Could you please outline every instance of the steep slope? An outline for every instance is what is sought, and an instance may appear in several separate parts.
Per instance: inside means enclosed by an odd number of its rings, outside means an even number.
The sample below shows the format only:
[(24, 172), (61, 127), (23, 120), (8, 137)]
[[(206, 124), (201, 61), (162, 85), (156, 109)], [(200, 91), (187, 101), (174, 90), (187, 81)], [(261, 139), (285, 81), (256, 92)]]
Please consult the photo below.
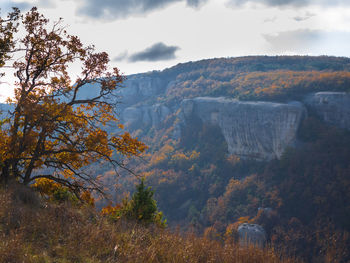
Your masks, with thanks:
[[(316, 92), (328, 91), (339, 92), (350, 91), (350, 62), (349, 58), (323, 57), (243, 57), (239, 58), (206, 60), (181, 64), (163, 71), (132, 75), (125, 83), (126, 88), (119, 91), (123, 101), (121, 108), (121, 119), (131, 131), (136, 131), (140, 137), (151, 135), (153, 129), (159, 129), (165, 125), (173, 129), (173, 133), (169, 136), (173, 139), (179, 139), (181, 135), (181, 130), (189, 117), (190, 105), (196, 105), (194, 114), (204, 122), (219, 126), (227, 144), (229, 153), (245, 158), (268, 160), (275, 158), (280, 158), (285, 149), (297, 143), (296, 133), (300, 122), (306, 113), (303, 104), (318, 112), (317, 107), (341, 117), (328, 117), (345, 119), (349, 109), (345, 98), (347, 94), (328, 96), (330, 100), (337, 104), (338, 110), (333, 110), (334, 106), (325, 107), (315, 102)], [(324, 121), (345, 127), (344, 120), (328, 120), (325, 116)], [(335, 96), (342, 97), (344, 101), (340, 104), (336, 101)], [(241, 100), (229, 102), (228, 98)], [(289, 103), (297, 99), (298, 103)], [(251, 101), (261, 101), (256, 103)]]
[(265, 102), (241, 102), (237, 100), (231, 100), (223, 98), (200, 97), (198, 98), (182, 100), (181, 107), (184, 125), (194, 116), (199, 117), (204, 123), (208, 123), (219, 126), (227, 143), (229, 153), (245, 158), (265, 160), (280, 158), (286, 147), (291, 146), (296, 143), (296, 134), (304, 112), (303, 104), (297, 102), (288, 104)]
[[(156, 197), (170, 224), (179, 224), (192, 227), (201, 233), (211, 236), (234, 233), (240, 223), (254, 222), (263, 225), (270, 241), (285, 245), (291, 253), (296, 253), (311, 262), (321, 262), (327, 257), (349, 260), (349, 252), (346, 248), (350, 242), (347, 238), (349, 207), (349, 200), (343, 200), (349, 187), (349, 158), (348, 143), (349, 139), (350, 79), (348, 58), (318, 57), (245, 57), (241, 58), (207, 60), (182, 64), (163, 71), (132, 76), (134, 84), (140, 80), (133, 104), (126, 104), (121, 115), (128, 128), (150, 146), (149, 155), (145, 155), (146, 162), (134, 162), (136, 171), (144, 175), (156, 191)], [(152, 88), (152, 95), (143, 96), (141, 76), (153, 79), (157, 86)], [(118, 183), (127, 185), (131, 179), (121, 179)], [(274, 211), (269, 216), (257, 211)], [(311, 235), (316, 232), (320, 235), (316, 238)], [(326, 241), (328, 237), (334, 237), (333, 241)]]

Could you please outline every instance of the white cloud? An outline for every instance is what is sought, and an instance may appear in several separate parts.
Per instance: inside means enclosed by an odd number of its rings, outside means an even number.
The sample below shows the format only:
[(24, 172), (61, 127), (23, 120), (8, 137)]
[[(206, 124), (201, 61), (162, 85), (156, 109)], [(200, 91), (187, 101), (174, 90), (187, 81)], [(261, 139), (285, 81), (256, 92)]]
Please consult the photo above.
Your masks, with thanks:
[(309, 19), (315, 16), (316, 16), (316, 14), (309, 12), (307, 12), (303, 15), (294, 16), (293, 19), (298, 22), (301, 22)]
[(350, 43), (350, 32), (346, 32), (332, 31), (332, 32), (320, 30), (300, 29), (301, 30), (286, 31), (275, 34), (268, 34), (262, 35), (265, 39), (270, 45), (271, 50), (273, 50), (278, 53), (285, 53), (287, 52), (303, 54), (327, 55), (344, 56), (350, 56), (350, 51), (348, 48), (348, 43)]
[(303, 7), (313, 5), (322, 6), (326, 7), (327, 6), (338, 6), (345, 5), (350, 6), (350, 2), (347, 0), (228, 0), (228, 3), (232, 5), (233, 6), (239, 6), (251, 3), (254, 4), (260, 4), (268, 6), (287, 7)]

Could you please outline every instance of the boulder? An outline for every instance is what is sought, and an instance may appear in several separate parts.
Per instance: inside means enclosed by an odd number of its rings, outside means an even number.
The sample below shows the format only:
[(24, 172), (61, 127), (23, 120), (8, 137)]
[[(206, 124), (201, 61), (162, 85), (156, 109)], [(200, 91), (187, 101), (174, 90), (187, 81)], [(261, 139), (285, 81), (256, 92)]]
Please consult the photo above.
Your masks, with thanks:
[(238, 233), (240, 245), (245, 246), (251, 244), (256, 246), (263, 247), (265, 242), (266, 242), (266, 233), (263, 227), (259, 225), (255, 224), (252, 224), (244, 223), (239, 225), (238, 229)]

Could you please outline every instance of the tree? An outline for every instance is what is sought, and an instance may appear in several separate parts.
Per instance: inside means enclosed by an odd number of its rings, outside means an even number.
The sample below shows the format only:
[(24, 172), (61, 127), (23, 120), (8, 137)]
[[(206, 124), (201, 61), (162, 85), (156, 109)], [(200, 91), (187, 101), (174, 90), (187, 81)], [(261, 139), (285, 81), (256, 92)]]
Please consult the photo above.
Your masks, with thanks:
[(154, 193), (150, 187), (146, 187), (143, 179), (142, 178), (140, 184), (136, 186), (136, 190), (130, 201), (127, 197), (122, 200), (122, 203), (115, 206), (108, 205), (101, 210), (102, 215), (108, 216), (111, 220), (116, 221), (125, 218), (133, 220), (137, 220), (137, 222), (147, 224), (153, 223), (161, 227), (166, 227), (166, 219), (163, 218), (163, 213), (158, 211), (157, 204), (153, 197)]
[[(14, 37), (14, 33), (17, 32), (18, 23), (17, 22), (19, 18), (19, 10), (15, 7), (12, 12), (4, 19), (0, 17), (0, 67), (4, 66), (6, 61), (10, 58), (10, 53), (12, 53), (14, 47), (14, 43), (13, 39)], [(2, 75), (1, 73), (0, 76)]]
[[(77, 36), (68, 35), (60, 20), (50, 25), (49, 20), (39, 13), (35, 7), (18, 20), (25, 33), (24, 37), (11, 40), (5, 48), (3, 58), (8, 58), (9, 52), (16, 51), (15, 61), (12, 65), (16, 82), (14, 89), (14, 98), (7, 101), (14, 107), (0, 124), (0, 181), (6, 182), (10, 179), (15, 179), (26, 185), (39, 180), (50, 180), (69, 188), (75, 192), (82, 189), (89, 190), (101, 190), (95, 178), (84, 169), (90, 164), (97, 162), (108, 162), (116, 169), (125, 166), (121, 157), (130, 157), (139, 155), (145, 150), (146, 146), (128, 133), (123, 131), (114, 111), (119, 99), (115, 94), (124, 79), (117, 68), (110, 70), (108, 66), (109, 59), (106, 52), (96, 53), (93, 46), (85, 47)], [(74, 63), (80, 63), (82, 69), (80, 74), (73, 82), (68, 74), (69, 68)], [(112, 135), (107, 132), (107, 127), (118, 125), (119, 134)], [(89, 97), (81, 96), (89, 88)]]
[(153, 198), (154, 193), (149, 186), (149, 188), (146, 188), (144, 184), (144, 180), (142, 179), (140, 184), (136, 187), (136, 191), (133, 195), (131, 201), (131, 205), (130, 212), (134, 218), (148, 222), (152, 221), (152, 220), (157, 212), (157, 207), (156, 202)]
[(133, 195), (131, 200), (123, 205), (122, 210), (125, 215), (130, 219), (135, 219), (139, 221), (139, 222), (143, 222), (147, 224), (150, 223), (155, 223), (160, 226), (165, 227), (166, 225), (166, 220), (163, 219), (163, 213), (158, 211), (157, 204), (153, 197), (154, 193), (150, 187), (146, 187), (144, 183), (144, 179), (142, 179), (139, 185), (136, 186), (136, 191)]

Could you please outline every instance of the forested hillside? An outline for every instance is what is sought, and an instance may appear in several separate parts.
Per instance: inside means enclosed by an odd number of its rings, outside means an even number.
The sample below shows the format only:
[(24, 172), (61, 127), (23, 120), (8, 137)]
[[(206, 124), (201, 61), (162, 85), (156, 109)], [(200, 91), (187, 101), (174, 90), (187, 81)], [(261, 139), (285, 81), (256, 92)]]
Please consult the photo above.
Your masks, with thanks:
[[(110, 211), (117, 211), (128, 193), (132, 193), (141, 176), (155, 191), (155, 199), (170, 228), (194, 231), (198, 235), (219, 241), (231, 239), (239, 240), (238, 227), (245, 223), (262, 226), (266, 235), (266, 241), (286, 254), (299, 257), (308, 262), (347, 262), (350, 258), (350, 224), (350, 96), (350, 59), (333, 57), (250, 57), (214, 59), (180, 64), (166, 70), (128, 76), (123, 88), (115, 93), (123, 103), (118, 104), (119, 116), (127, 132), (150, 147), (141, 157), (132, 159), (127, 165), (133, 173), (120, 169), (118, 179), (114, 179), (115, 171), (108, 165), (90, 164), (89, 173), (102, 182), (109, 195), (109, 199), (96, 199), (98, 208), (111, 202)], [(94, 95), (88, 85), (77, 95), (85, 98)], [(120, 131), (110, 127), (108, 131), (112, 133)]]
[[(325, 93), (320, 93), (323, 100), (328, 100), (335, 114), (323, 113), (313, 104), (308, 102), (308, 97), (317, 92), (343, 92), (342, 99), (350, 90), (350, 60), (346, 58), (324, 57), (245, 57), (239, 58), (206, 60), (181, 64), (167, 70), (130, 76), (125, 85), (125, 95), (136, 96), (123, 106), (122, 117), (128, 129), (150, 147), (142, 160), (135, 160), (131, 165), (137, 173), (146, 177), (147, 181), (155, 190), (155, 196), (170, 225), (188, 229), (194, 229), (199, 233), (219, 240), (228, 235), (236, 236), (237, 227), (244, 222), (255, 223), (263, 226), (267, 233), (268, 241), (292, 254), (296, 254), (309, 261), (320, 262), (327, 257), (337, 258), (342, 262), (348, 261), (350, 205), (348, 193), (350, 188), (350, 131), (341, 124), (332, 123), (329, 116), (337, 115), (332, 99)], [(213, 107), (211, 115), (206, 118), (198, 101), (194, 100), (193, 114), (185, 118), (186, 106), (183, 100), (197, 97), (221, 97), (238, 99), (242, 101), (270, 101), (283, 106), (292, 101), (299, 101), (302, 118), (296, 125), (296, 133), (291, 143), (285, 146), (281, 157), (270, 159), (261, 159), (229, 153), (228, 148), (229, 136), (225, 130), (225, 123), (233, 113), (228, 112), (225, 118), (219, 116), (227, 111), (228, 104), (216, 112), (214, 105), (202, 103), (204, 108)], [(134, 178), (123, 174), (116, 184), (115, 200), (122, 200), (124, 186), (132, 189)], [(253, 122), (245, 124), (235, 121), (229, 124), (234, 126), (247, 125), (252, 133), (261, 134), (273, 129), (271, 122), (266, 129), (253, 131)], [(106, 170), (100, 174), (104, 180), (108, 180), (110, 171)], [(346, 99), (342, 108), (347, 113), (350, 107)], [(268, 143), (267, 138), (262, 138), (262, 145)], [(262, 115), (266, 114), (259, 108), (255, 108)], [(249, 113), (245, 113), (245, 119), (250, 119)], [(347, 123), (348, 117), (344, 117), (343, 124)], [(238, 106), (238, 112), (243, 110)]]
[[(0, 262), (300, 262), (350, 262), (350, 58), (293, 56), (224, 58), (185, 63), (164, 70), (128, 76), (127, 81), (117, 68), (109, 68), (109, 55), (105, 52), (96, 52), (94, 46), (85, 46), (78, 37), (68, 34), (61, 20), (52, 23), (34, 7), (22, 15), (16, 7), (4, 19), (0, 17), (0, 70), (0, 78), (7, 77), (7, 69), (12, 71), (14, 96), (0, 107)], [(81, 65), (81, 70), (72, 80), (68, 71), (74, 65)]]
[[(152, 89), (159, 85), (156, 89), (164, 91), (159, 94), (157, 101), (169, 103), (198, 96), (225, 96), (249, 100), (255, 100), (259, 99), (268, 100), (289, 100), (295, 98), (309, 92), (327, 90), (347, 90), (348, 86), (350, 66), (350, 58), (328, 57), (278, 56), (275, 57), (261, 56), (258, 57), (221, 58), (184, 63), (162, 71), (157, 71), (129, 76), (128, 79), (131, 81), (135, 79), (148, 79), (157, 80), (153, 85)], [(127, 81), (126, 86), (130, 87)]]

